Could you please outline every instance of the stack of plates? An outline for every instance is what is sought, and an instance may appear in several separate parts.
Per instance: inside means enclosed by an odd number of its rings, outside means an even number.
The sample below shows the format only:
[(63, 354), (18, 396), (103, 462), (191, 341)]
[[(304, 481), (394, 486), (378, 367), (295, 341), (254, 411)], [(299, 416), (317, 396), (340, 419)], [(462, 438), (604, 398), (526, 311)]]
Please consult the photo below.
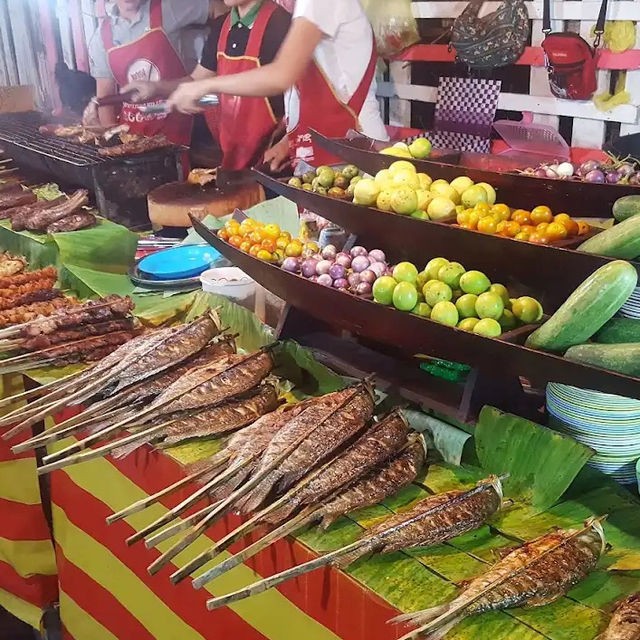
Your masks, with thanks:
[(623, 317), (635, 319), (640, 319), (640, 288), (636, 288), (634, 292), (631, 295), (629, 299), (625, 304), (620, 310), (619, 314)]
[(546, 394), (547, 410), (551, 418), (551, 426), (571, 436), (578, 441), (594, 449), (596, 453), (589, 464), (623, 484), (632, 484), (636, 482), (636, 463), (640, 456), (640, 401), (617, 396), (554, 383), (549, 383)]

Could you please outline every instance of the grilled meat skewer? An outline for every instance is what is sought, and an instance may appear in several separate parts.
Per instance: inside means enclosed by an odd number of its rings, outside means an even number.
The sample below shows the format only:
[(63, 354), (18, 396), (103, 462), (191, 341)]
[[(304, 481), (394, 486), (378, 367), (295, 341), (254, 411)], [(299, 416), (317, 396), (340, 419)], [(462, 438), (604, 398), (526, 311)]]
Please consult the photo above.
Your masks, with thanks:
[(19, 189), (21, 190), (11, 190), (0, 193), (0, 211), (8, 209), (12, 209), (16, 207), (33, 204), (37, 201), (37, 197), (32, 191)]
[(27, 272), (4, 277), (0, 277), (0, 289), (2, 290), (26, 284), (36, 280), (47, 279), (57, 280), (58, 274), (58, 270), (54, 267), (46, 267), (46, 268), (34, 271)]
[[(23, 226), (30, 231), (44, 231), (53, 223), (72, 214), (77, 210), (88, 203), (88, 192), (85, 190), (78, 190), (69, 197), (67, 201), (53, 208), (35, 212), (27, 218)], [(17, 229), (14, 223), (14, 230), (23, 230)]]
[(422, 625), (419, 629), (403, 636), (402, 640), (413, 640), (423, 636), (433, 640), (440, 640), (454, 627), (468, 616), (519, 607), (535, 607), (547, 605), (561, 598), (573, 587), (589, 575), (607, 546), (602, 525), (602, 519), (592, 518), (579, 530), (559, 530), (533, 540), (513, 551), (486, 573), (472, 581), (457, 598), (448, 604), (428, 610), (398, 617), (394, 620)]
[(85, 211), (83, 212), (77, 212), (71, 215), (67, 216), (52, 223), (46, 227), (46, 232), (50, 234), (65, 232), (72, 232), (94, 226), (97, 224), (97, 219), (95, 215), (89, 212)]
[(26, 218), (34, 212), (52, 208), (61, 204), (67, 200), (66, 196), (61, 196), (53, 200), (39, 200), (33, 203), (19, 206), (4, 210), (0, 215), (3, 218), (9, 218), (13, 224), (16, 219), (17, 225), (23, 225)]

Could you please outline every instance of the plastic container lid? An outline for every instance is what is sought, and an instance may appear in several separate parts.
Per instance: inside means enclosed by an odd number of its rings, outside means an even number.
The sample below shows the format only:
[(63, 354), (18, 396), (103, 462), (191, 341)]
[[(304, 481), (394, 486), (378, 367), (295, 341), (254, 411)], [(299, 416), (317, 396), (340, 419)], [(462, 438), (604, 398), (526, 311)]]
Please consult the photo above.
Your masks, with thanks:
[(141, 260), (138, 266), (139, 271), (159, 280), (175, 280), (196, 277), (208, 269), (217, 261), (221, 259), (221, 254), (208, 245), (186, 245), (157, 252)]
[(543, 155), (558, 159), (568, 159), (570, 155), (570, 147), (556, 129), (550, 126), (531, 123), (503, 120), (494, 122), (493, 127), (497, 132), (514, 151)]

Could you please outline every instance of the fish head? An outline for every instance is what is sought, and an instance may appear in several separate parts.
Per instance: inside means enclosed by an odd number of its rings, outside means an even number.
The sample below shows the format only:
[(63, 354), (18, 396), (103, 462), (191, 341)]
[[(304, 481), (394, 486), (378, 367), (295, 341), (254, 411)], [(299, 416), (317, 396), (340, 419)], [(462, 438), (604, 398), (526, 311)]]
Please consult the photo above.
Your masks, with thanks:
[(584, 525), (586, 529), (592, 529), (599, 537), (601, 541), (601, 556), (607, 548), (606, 535), (604, 531), (603, 524), (608, 518), (608, 514), (600, 517), (592, 517), (585, 521)]
[(500, 476), (494, 475), (490, 476), (486, 479), (480, 481), (477, 486), (490, 488), (494, 490), (499, 499), (500, 504), (502, 504), (504, 497), (504, 491), (502, 481), (508, 478), (510, 476), (508, 474)]

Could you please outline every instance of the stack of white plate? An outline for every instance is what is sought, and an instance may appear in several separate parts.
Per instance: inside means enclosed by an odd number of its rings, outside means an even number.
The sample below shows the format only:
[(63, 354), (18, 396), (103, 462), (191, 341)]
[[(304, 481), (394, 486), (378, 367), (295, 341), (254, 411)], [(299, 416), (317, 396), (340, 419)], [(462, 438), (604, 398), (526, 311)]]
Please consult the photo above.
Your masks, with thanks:
[(628, 300), (619, 311), (619, 315), (623, 317), (635, 319), (640, 319), (640, 288), (636, 288)]
[(546, 401), (552, 427), (565, 433), (596, 451), (589, 464), (623, 484), (632, 484), (636, 482), (636, 463), (640, 457), (640, 401), (622, 397), (550, 382), (547, 388)]

